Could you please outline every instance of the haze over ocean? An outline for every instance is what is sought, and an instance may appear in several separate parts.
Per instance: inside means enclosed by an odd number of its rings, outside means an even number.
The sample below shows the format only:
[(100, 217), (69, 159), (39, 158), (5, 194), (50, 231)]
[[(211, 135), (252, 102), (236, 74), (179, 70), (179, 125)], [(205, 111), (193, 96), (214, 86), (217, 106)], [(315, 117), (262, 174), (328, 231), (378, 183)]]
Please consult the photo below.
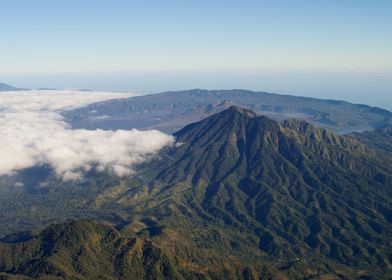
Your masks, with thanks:
[(389, 29), (392, 25), (392, 2), (387, 0), (367, 1), (362, 0), (354, 1), (324, 0), (320, 1), (291, 0), (265, 1), (254, 0), (238, 1), (231, 0), (203, 1), (130, 1), (78, 0), (60, 1), (38, 0), (34, 1), (18, 0), (4, 0), (1, 5), (2, 13), (0, 20), (0, 81), (23, 87), (88, 88), (99, 90), (150, 92), (195, 88), (240, 88), (289, 94), (347, 100), (353, 102), (374, 105), (392, 110), (392, 33)]
[(205, 72), (195, 71), (155, 72), (129, 72), (90, 74), (47, 75), (27, 76), (19, 77), (11, 76), (3, 79), (10, 83), (31, 88), (38, 88), (43, 86), (51, 88), (74, 88), (113, 91), (126, 91), (144, 93), (155, 93), (172, 90), (180, 90), (197, 88), (210, 89), (232, 89), (237, 88), (318, 98), (343, 100), (355, 103), (367, 104), (387, 109), (392, 111), (392, 76), (387, 74), (379, 73), (328, 72), (290, 71), (271, 72), (255, 71), (223, 71)]

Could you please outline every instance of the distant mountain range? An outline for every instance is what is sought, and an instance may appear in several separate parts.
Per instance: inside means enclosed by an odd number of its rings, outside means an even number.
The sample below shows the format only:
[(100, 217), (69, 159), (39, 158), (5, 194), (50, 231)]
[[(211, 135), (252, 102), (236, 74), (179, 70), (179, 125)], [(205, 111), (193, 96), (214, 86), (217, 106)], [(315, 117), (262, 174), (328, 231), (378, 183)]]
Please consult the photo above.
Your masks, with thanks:
[[(217, 113), (235, 105), (252, 110), (258, 114), (267, 116), (276, 120), (283, 120), (293, 118), (302, 120), (323, 127), (341, 134), (347, 134), (353, 132), (371, 131), (392, 124), (392, 113), (388, 110), (361, 104), (354, 104), (347, 102), (335, 100), (327, 100), (244, 90), (239, 89), (231, 90), (207, 90), (196, 89), (176, 92), (167, 92), (114, 100), (93, 104), (86, 107), (64, 112), (67, 121), (75, 128), (97, 129), (129, 129), (133, 128), (144, 129), (157, 129), (167, 133), (172, 133), (193, 122), (199, 121), (213, 114)], [(0, 82), (0, 91), (8, 91), (27, 90)], [(39, 90), (47, 90), (45, 87)], [(83, 91), (91, 91), (87, 89)]]
[(265, 115), (277, 120), (292, 118), (300, 119), (342, 134), (378, 129), (388, 124), (392, 124), (392, 113), (384, 109), (334, 100), (326, 100), (243, 90), (194, 90), (162, 93), (109, 101), (95, 104), (65, 113), (67, 120), (76, 128), (128, 129), (132, 128), (147, 129), (158, 129), (165, 132), (172, 133), (193, 122), (201, 120), (213, 114), (224, 110), (234, 105), (250, 109), (259, 114)]
[[(120, 179), (106, 174), (89, 173), (84, 182), (69, 184), (57, 181), (50, 172), (33, 170), (0, 180), (0, 219), (3, 233), (16, 225), (21, 229), (29, 229), (69, 218), (89, 217), (110, 222), (117, 230), (93, 223), (52, 226), (41, 234), (22, 233), (9, 236), (0, 245), (0, 271), (7, 274), (19, 274), (30, 277), (46, 275), (62, 277), (69, 276), (87, 278), (88, 273), (102, 272), (116, 278), (127, 275), (134, 269), (138, 273), (180, 279), (388, 279), (392, 272), (392, 155), (377, 145), (387, 139), (388, 127), (369, 133), (342, 136), (299, 120), (276, 121), (243, 108), (232, 106), (199, 122), (188, 125), (174, 134), (178, 144), (163, 151), (158, 158), (139, 166), (135, 176)], [(30, 183), (35, 178), (37, 183), (22, 187), (7, 187), (12, 179)], [(131, 247), (135, 239), (141, 238), (141, 250)], [(11, 256), (10, 247), (16, 253)]]
[(24, 90), (26, 89), (16, 87), (3, 83), (0, 82), (0, 91), (15, 91)]

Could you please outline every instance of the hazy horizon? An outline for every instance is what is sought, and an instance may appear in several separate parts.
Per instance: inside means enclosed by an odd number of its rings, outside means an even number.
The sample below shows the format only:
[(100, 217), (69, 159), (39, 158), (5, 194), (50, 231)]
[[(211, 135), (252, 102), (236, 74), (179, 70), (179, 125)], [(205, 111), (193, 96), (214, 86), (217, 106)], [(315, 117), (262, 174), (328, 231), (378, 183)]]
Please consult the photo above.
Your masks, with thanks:
[(308, 1), (304, 0), (254, 1), (185, 1), (174, 0), (162, 2), (116, 0), (56, 1), (40, 0), (34, 1), (14, 0), (2, 2), (2, 16), (0, 20), (0, 80), (17, 86), (33, 88), (90, 88), (95, 90), (132, 91), (146, 93), (195, 88), (216, 89), (238, 88), (328, 99), (337, 99), (376, 106), (392, 110), (392, 33), (389, 29), (392, 25), (392, 2), (387, 0), (367, 1)]
[(156, 93), (173, 90), (184, 90), (197, 88), (208, 89), (242, 89), (325, 99), (334, 99), (380, 107), (392, 111), (392, 100), (391, 96), (392, 82), (392, 74), (365, 72), (341, 71), (271, 71), (249, 70), (247, 71), (207, 71), (131, 72), (103, 73), (60, 74), (46, 75), (18, 76), (0, 76), (0, 80), (15, 86), (30, 88), (55, 88), (59, 89), (70, 88), (88, 89), (95, 90), (128, 92), (147, 93)]

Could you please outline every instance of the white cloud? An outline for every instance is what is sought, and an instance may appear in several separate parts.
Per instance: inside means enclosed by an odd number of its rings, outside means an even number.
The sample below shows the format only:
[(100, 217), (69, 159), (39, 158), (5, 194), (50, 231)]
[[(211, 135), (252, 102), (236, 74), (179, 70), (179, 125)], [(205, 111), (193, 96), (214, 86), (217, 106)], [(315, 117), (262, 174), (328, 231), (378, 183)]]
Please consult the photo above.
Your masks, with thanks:
[(61, 115), (62, 111), (84, 106), (96, 102), (132, 96), (128, 94), (99, 92), (70, 91), (38, 91), (4, 92), (0, 93), (0, 175), (10, 174), (22, 169), (38, 165), (49, 164), (59, 176), (66, 180), (72, 180), (79, 179), (83, 176), (83, 172), (95, 168), (99, 171), (109, 171), (121, 176), (131, 174), (135, 164), (143, 162), (151, 157), (164, 147), (174, 143), (173, 137), (155, 130), (148, 131), (128, 130), (107, 131), (99, 130), (72, 129), (64, 120)]

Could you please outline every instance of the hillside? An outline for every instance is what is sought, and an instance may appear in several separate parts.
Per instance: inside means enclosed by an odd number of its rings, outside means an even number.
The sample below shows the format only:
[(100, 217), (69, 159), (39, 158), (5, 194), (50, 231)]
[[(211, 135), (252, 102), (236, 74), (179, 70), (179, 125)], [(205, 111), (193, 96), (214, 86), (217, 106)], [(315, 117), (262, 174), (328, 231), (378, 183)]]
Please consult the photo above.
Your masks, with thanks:
[[(131, 212), (129, 224), (137, 223), (136, 217), (156, 217), (145, 224), (146, 228), (163, 229), (163, 233), (153, 237), (161, 242), (174, 242), (166, 232), (174, 231), (180, 240), (186, 240), (195, 251), (199, 257), (192, 256), (193, 260), (203, 263), (203, 256), (212, 251), (222, 256), (231, 256), (239, 261), (248, 263), (267, 258), (274, 261), (277, 267), (286, 267), (288, 274), (299, 275), (308, 273), (307, 277), (327, 273), (348, 275), (361, 270), (370, 275), (390, 269), (392, 241), (391, 209), (392, 165), (391, 157), (380, 159), (371, 149), (348, 137), (343, 137), (300, 121), (290, 120), (282, 124), (249, 111), (234, 107), (197, 123), (191, 124), (175, 134), (180, 147), (167, 151), (161, 161), (155, 161), (142, 168), (138, 177), (125, 183), (132, 187), (121, 190), (106, 199), (104, 206), (127, 209), (119, 215), (126, 221), (126, 210)], [(179, 248), (176, 255), (186, 258), (190, 256)]]
[(392, 121), (392, 113), (386, 110), (365, 105), (352, 104), (347, 102), (332, 100), (326, 100), (243, 90), (197, 90), (161, 93), (99, 103), (65, 113), (66, 118), (74, 127), (94, 129), (94, 128), (113, 129), (123, 128), (158, 129), (168, 133), (172, 133), (193, 122), (199, 121), (211, 115), (235, 105), (250, 109), (255, 112), (277, 120), (296, 118), (324, 127), (342, 134), (345, 133), (377, 129)]
[(62, 278), (97, 279), (103, 276), (107, 279), (165, 279), (170, 278), (183, 279), (187, 274), (176, 270), (174, 261), (165, 256), (159, 248), (146, 239), (140, 238), (124, 238), (112, 227), (88, 221), (80, 221), (70, 223), (51, 226), (38, 235), (29, 238), (23, 241), (12, 243), (0, 243), (0, 271), (7, 273), (28, 276), (33, 278), (49, 275)]
[[(185, 127), (174, 134), (178, 145), (163, 150), (159, 157), (138, 167), (136, 175), (120, 179), (103, 173), (88, 173), (84, 182), (65, 183), (57, 181), (49, 171), (41, 170), (42, 175), (31, 182), (32, 174), (39, 174), (34, 170), (22, 174), (31, 185), (4, 188), (12, 178), (1, 178), (0, 221), (4, 227), (27, 229), (63, 220), (70, 217), (77, 218), (89, 216), (115, 224), (122, 237), (149, 240), (160, 249), (180, 275), (200, 273), (213, 279), (258, 279), (258, 275), (270, 275), (270, 279), (385, 279), (391, 274), (392, 235), (392, 156), (351, 136), (342, 136), (302, 121), (292, 119), (279, 122), (233, 105), (228, 109)], [(9, 274), (13, 271), (28, 276), (18, 263), (8, 263), (2, 271)], [(66, 271), (74, 274), (67, 261)], [(19, 173), (14, 180), (23, 180)], [(32, 255), (20, 257), (27, 261)], [(110, 261), (103, 259), (110, 268)], [(91, 255), (98, 259), (103, 256)], [(123, 269), (115, 266), (115, 271)]]
[[(114, 228), (108, 225), (86, 220), (83, 220), (50, 226), (40, 233), (20, 240), (0, 243), (0, 279), (35, 279), (39, 278), (52, 279), (189, 279), (210, 279), (215, 278), (224, 279), (229, 276), (232, 280), (237, 278), (237, 273), (232, 274), (222, 268), (218, 271), (200, 273), (187, 271), (174, 257), (169, 255), (148, 239), (141, 237), (129, 238), (122, 235)], [(248, 268), (242, 268), (237, 272), (240, 279), (255, 279), (252, 271)], [(278, 276), (274, 279), (286, 279), (273, 272), (261, 272), (260, 277), (271, 275)], [(246, 277), (241, 277), (242, 273)]]

